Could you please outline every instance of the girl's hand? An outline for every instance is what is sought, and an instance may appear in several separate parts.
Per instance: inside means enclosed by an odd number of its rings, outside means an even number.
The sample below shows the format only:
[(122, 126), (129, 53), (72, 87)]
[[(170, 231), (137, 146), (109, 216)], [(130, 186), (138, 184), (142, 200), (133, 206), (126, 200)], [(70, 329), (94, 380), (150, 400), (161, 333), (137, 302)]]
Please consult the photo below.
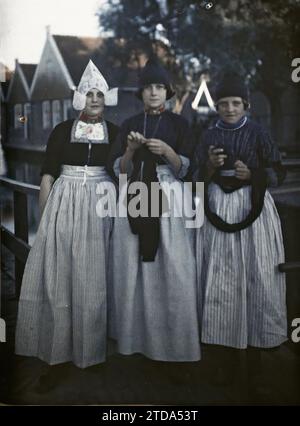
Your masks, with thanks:
[(170, 148), (169, 145), (162, 141), (161, 140), (152, 138), (153, 139), (146, 139), (145, 142), (146, 145), (152, 153), (161, 156), (166, 156)]
[(138, 132), (131, 131), (128, 135), (127, 138), (127, 145), (130, 151), (134, 151), (140, 148), (145, 141), (145, 138)]
[(237, 160), (234, 165), (235, 167), (235, 177), (241, 180), (250, 180), (251, 178), (251, 172), (247, 166), (248, 165), (244, 164), (241, 160)]
[(208, 166), (209, 168), (213, 168), (215, 169), (223, 166), (224, 164), (224, 162), (227, 157), (227, 155), (223, 154), (224, 150), (221, 148), (216, 148), (213, 146), (209, 146), (208, 155)]

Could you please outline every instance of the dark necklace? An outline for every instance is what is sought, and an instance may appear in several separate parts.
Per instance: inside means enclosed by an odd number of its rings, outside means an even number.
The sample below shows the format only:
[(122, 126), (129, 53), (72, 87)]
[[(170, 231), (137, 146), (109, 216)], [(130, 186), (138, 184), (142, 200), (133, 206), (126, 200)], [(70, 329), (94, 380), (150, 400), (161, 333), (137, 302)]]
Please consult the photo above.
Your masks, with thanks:
[[(160, 114), (156, 124), (155, 128), (151, 137), (152, 138), (154, 138), (155, 137), (159, 127), (161, 119), (162, 119), (162, 114)], [(147, 112), (144, 112), (144, 122), (143, 131), (143, 135), (146, 139), (147, 122), (147, 118), (148, 116)]]

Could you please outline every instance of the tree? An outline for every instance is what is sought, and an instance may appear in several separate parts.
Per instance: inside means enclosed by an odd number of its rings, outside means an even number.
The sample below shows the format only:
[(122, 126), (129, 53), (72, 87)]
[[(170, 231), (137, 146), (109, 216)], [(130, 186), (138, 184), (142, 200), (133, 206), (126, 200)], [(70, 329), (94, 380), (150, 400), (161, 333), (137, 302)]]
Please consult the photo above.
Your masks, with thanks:
[[(279, 98), (291, 80), (291, 62), (294, 57), (300, 56), (297, 44), (300, 36), (300, 0), (229, 0), (211, 1), (215, 5), (207, 10), (204, 0), (107, 0), (107, 7), (100, 15), (100, 25), (107, 31), (113, 31), (115, 37), (126, 40), (130, 47), (127, 51), (128, 55), (135, 44), (143, 50), (158, 52), (175, 77), (182, 96), (186, 90), (195, 90), (199, 83), (199, 76), (208, 70), (212, 79), (224, 68), (232, 68), (246, 77), (250, 85), (264, 91), (271, 101), (273, 109), (277, 104)], [(165, 52), (160, 46), (164, 45)]]

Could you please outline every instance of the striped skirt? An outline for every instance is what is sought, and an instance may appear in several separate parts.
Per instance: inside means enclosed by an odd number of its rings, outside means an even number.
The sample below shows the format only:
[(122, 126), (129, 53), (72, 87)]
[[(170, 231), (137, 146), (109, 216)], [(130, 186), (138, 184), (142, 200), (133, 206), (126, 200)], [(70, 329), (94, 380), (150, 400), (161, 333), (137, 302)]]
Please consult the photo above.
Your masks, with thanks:
[[(109, 324), (110, 336), (117, 341), (118, 351), (123, 354), (141, 353), (153, 360), (168, 361), (196, 361), (200, 359), (200, 345), (199, 322), (196, 285), (195, 242), (195, 229), (186, 229), (183, 217), (160, 217), (160, 241), (154, 262), (142, 262), (139, 252), (139, 245), (138, 236), (132, 233), (127, 217), (116, 217), (112, 236), (110, 262), (110, 281), (112, 285), (109, 292)], [(157, 171), (159, 180), (163, 188), (176, 180), (167, 166), (158, 166)], [(119, 201), (122, 202), (122, 194)]]
[(63, 166), (61, 175), (54, 183), (44, 210), (34, 243), (29, 254), (24, 273), (19, 304), (16, 334), (16, 353), (20, 355), (35, 356), (51, 365), (71, 361), (79, 367), (84, 368), (104, 361), (106, 356), (107, 316), (107, 271), (109, 240), (112, 227), (112, 218), (99, 218), (96, 213), (97, 196), (96, 192), (99, 186), (105, 186), (110, 179), (103, 167)]
[[(284, 251), (280, 220), (273, 200), (270, 194), (266, 192), (264, 205), (261, 215), (251, 226), (239, 232), (233, 233), (226, 233), (217, 229), (206, 219), (203, 227), (197, 232), (196, 245), (197, 271), (199, 290), (201, 294), (202, 324), (202, 343), (217, 344), (241, 349), (250, 346), (265, 348), (275, 347), (287, 340), (286, 298), (285, 275), (278, 271), (278, 264), (284, 262)], [(247, 186), (226, 195), (218, 185), (211, 183), (209, 187), (209, 197), (211, 209), (228, 223), (235, 223), (241, 221), (251, 209), (251, 189)]]

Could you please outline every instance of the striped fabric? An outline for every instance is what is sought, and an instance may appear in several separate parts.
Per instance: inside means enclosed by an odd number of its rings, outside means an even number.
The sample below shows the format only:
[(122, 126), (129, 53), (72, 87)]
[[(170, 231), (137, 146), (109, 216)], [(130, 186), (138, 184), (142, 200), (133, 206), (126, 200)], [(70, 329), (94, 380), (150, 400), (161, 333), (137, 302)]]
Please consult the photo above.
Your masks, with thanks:
[(226, 164), (233, 166), (234, 162), (238, 159), (244, 162), (249, 167), (254, 168), (258, 167), (258, 153), (259, 151), (265, 167), (270, 167), (275, 163), (281, 160), (281, 156), (277, 146), (276, 146), (267, 132), (261, 125), (251, 120), (249, 118), (243, 127), (235, 129), (223, 129), (215, 126), (210, 128), (207, 130), (203, 139), (203, 143), (199, 144), (197, 148), (197, 154), (199, 157), (199, 170), (205, 171), (203, 167), (206, 163), (208, 156), (208, 149), (211, 145), (216, 147), (223, 148), (227, 155)]
[[(112, 236), (109, 272), (112, 286), (109, 292), (109, 324), (110, 336), (117, 341), (118, 351), (123, 354), (141, 353), (154, 360), (167, 361), (196, 361), (200, 359), (200, 346), (199, 323), (196, 282), (195, 247), (195, 229), (185, 229), (184, 218), (171, 217), (160, 218), (160, 242), (155, 262), (142, 262), (139, 253), (139, 246), (138, 237), (132, 233), (127, 218), (116, 218)], [(158, 166), (157, 170), (159, 181), (164, 186), (175, 181), (174, 176), (168, 166)], [(175, 195), (175, 206), (178, 201)]]
[(33, 246), (29, 254), (24, 273), (19, 305), (16, 335), (16, 353), (20, 355), (36, 356), (51, 365), (71, 361), (79, 367), (84, 368), (104, 361), (106, 354), (107, 305), (107, 259), (110, 233), (112, 228), (112, 218), (101, 219), (96, 214), (96, 206), (97, 200), (96, 187), (110, 180), (103, 167), (63, 166), (62, 173), (53, 186), (46, 205)]
[[(198, 285), (201, 293), (202, 325), (202, 342), (206, 343), (223, 345), (243, 349), (248, 345), (264, 348), (275, 347), (287, 340), (287, 332), (285, 280), (285, 275), (279, 272), (277, 268), (278, 264), (284, 261), (284, 253), (280, 221), (274, 202), (270, 194), (266, 191), (264, 207), (260, 216), (250, 227), (242, 231), (234, 233), (225, 233), (218, 230), (206, 220), (203, 227), (197, 231), (196, 248)], [(226, 195), (217, 184), (211, 183), (209, 187), (209, 196), (211, 209), (229, 223), (241, 221), (249, 211), (251, 206), (251, 187), (244, 187), (239, 190)]]

